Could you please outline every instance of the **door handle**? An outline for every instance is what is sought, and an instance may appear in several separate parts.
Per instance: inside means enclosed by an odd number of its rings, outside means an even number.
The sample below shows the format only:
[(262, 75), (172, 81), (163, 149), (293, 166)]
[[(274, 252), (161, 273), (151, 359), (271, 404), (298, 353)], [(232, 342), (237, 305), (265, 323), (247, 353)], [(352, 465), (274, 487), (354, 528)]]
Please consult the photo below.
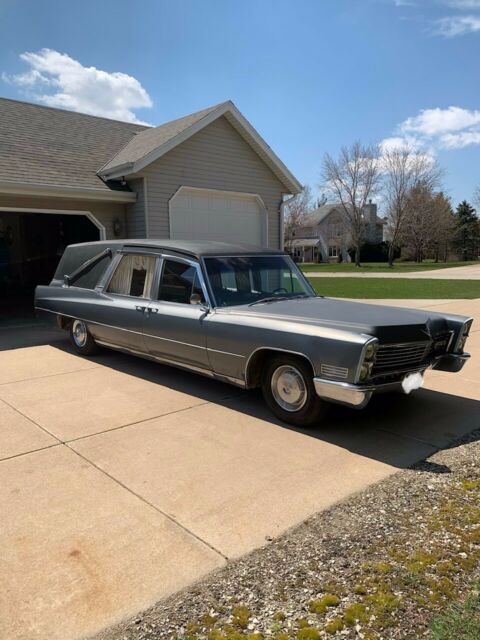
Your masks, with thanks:
[(136, 305), (135, 309), (140, 312), (144, 312), (147, 308), (146, 306)]
[(150, 313), (157, 314), (158, 312), (158, 308), (154, 307), (150, 307), (146, 310)]

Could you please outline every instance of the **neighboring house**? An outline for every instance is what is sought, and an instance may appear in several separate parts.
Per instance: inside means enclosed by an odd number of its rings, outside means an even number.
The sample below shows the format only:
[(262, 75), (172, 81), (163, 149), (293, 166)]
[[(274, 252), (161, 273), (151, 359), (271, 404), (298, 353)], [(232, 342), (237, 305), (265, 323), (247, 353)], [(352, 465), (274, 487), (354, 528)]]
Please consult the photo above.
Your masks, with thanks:
[(204, 239), (244, 242), (278, 248), (283, 244), (282, 203), (286, 196), (300, 192), (301, 185), (234, 105), (228, 101), (157, 127), (148, 127), (7, 99), (0, 99), (0, 284), (31, 289), (38, 283), (49, 281), (65, 245), (78, 242), (117, 237), (145, 238)]
[[(348, 262), (351, 260), (348, 252), (352, 244), (345, 213), (342, 206), (337, 204), (325, 204), (309, 214), (300, 228), (296, 229), (295, 236), (287, 248), (295, 258), (303, 262), (323, 262), (343, 260)], [(384, 239), (384, 228), (386, 224), (386, 220), (377, 216), (377, 205), (370, 200), (364, 210), (364, 241), (373, 244), (381, 243)]]

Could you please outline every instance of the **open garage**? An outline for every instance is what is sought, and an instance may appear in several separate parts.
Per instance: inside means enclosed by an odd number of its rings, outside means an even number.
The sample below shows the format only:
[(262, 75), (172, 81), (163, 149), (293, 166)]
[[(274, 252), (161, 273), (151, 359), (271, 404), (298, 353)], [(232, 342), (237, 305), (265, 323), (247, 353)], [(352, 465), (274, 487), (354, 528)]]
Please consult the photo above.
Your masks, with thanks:
[(33, 313), (32, 300), (35, 286), (49, 283), (65, 247), (70, 243), (100, 240), (100, 229), (87, 215), (81, 214), (0, 211), (0, 320), (29, 316)]

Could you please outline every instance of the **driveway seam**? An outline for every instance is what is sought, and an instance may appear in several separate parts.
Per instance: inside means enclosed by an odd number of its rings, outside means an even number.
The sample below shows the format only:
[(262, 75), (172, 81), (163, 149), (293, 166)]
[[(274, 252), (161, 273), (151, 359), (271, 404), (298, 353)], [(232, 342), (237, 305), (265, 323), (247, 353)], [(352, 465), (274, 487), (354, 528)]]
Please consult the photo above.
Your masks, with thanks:
[(60, 445), (65, 443), (59, 438), (47, 429), (34, 420), (14, 406), (2, 397), (0, 397), (1, 400), (8, 406), (20, 415), (49, 435), (55, 439)]
[(433, 447), (437, 452), (439, 449), (438, 445), (416, 437), (414, 436), (400, 434), (394, 431), (381, 427), (377, 427), (376, 430), (391, 435), (408, 440)]
[(43, 379), (58, 376), (71, 374), (80, 372), (84, 371), (88, 371), (99, 367), (103, 365), (93, 365), (93, 366), (76, 370), (71, 371), (67, 371), (53, 374), (50, 374), (17, 380), (2, 382), (1, 381), (0, 386), (4, 386), (10, 384), (14, 384), (23, 382)]
[(76, 450), (67, 443), (63, 443), (64, 446), (84, 460), (117, 484), (162, 515), (174, 524), (181, 528), (185, 532), (209, 548), (223, 558), (227, 563), (230, 559), (214, 546), (199, 536), (194, 532), (158, 507), (136, 492), (96, 464), (88, 458)]
[[(206, 401), (169, 412), (160, 414), (154, 416), (129, 423), (110, 428), (97, 432), (62, 441), (63, 445), (81, 440), (115, 431), (140, 424), (145, 423), (182, 412), (215, 403), (212, 401)], [(229, 396), (225, 400), (231, 399)]]
[(31, 450), (5, 457), (0, 459), (0, 464), (3, 462), (24, 456), (49, 449), (55, 447), (65, 445), (61, 442), (56, 442), (56, 443), (44, 446), (37, 449)]

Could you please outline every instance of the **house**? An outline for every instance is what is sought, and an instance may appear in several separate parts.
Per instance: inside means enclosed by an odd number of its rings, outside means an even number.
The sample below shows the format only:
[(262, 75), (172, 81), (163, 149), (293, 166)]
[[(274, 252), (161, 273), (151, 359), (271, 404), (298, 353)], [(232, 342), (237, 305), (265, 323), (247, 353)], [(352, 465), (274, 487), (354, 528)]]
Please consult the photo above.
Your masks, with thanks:
[(287, 195), (299, 193), (302, 186), (230, 100), (156, 127), (143, 126), (7, 99), (0, 99), (0, 287), (5, 291), (22, 289), (31, 292), (36, 284), (49, 282), (65, 246), (76, 242), (125, 237), (137, 238), (206, 239), (242, 242), (280, 248), (283, 243), (283, 202)]
[[(295, 231), (295, 237), (288, 244), (287, 248), (295, 258), (303, 262), (323, 262), (343, 260), (347, 262), (351, 260), (349, 253), (351, 246), (351, 236), (348, 229), (345, 212), (342, 205), (333, 203), (323, 205), (307, 215), (302, 225)], [(364, 242), (372, 244), (380, 244), (384, 239), (384, 228), (386, 224), (386, 220), (377, 216), (377, 205), (370, 200), (364, 209)]]

